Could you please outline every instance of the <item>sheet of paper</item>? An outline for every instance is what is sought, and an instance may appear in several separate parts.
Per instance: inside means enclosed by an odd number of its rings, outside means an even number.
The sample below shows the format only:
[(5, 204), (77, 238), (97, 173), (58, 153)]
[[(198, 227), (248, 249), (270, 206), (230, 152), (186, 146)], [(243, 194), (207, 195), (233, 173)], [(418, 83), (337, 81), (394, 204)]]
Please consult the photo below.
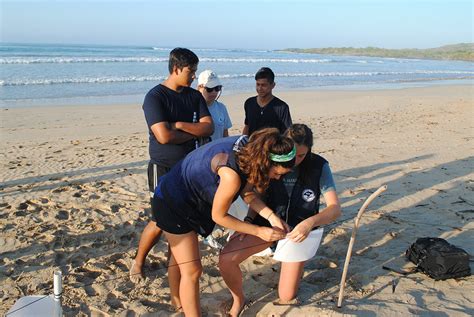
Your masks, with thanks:
[(228, 212), (228, 214), (229, 214), (243, 221), (243, 219), (247, 216), (248, 210), (248, 205), (244, 202), (240, 196), (239, 196), (236, 201), (232, 203)]
[(278, 261), (285, 262), (299, 262), (308, 260), (315, 256), (316, 253), (321, 241), (323, 233), (323, 228), (319, 228), (311, 231), (307, 238), (303, 241), (299, 243), (296, 243), (288, 239), (284, 239), (279, 241), (276, 248), (273, 258)]

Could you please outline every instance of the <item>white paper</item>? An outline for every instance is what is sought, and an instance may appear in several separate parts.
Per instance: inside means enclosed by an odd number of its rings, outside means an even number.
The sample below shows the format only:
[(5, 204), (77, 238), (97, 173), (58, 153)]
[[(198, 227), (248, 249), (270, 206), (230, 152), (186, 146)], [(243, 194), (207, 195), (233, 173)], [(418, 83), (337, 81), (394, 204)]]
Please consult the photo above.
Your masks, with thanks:
[[(231, 205), (229, 210), (228, 213), (229, 214), (242, 221), (244, 220), (248, 213), (248, 205), (244, 202), (240, 196), (239, 196), (235, 202)], [(234, 232), (234, 230), (229, 230), (229, 234), (228, 236), (230, 239), (230, 237)]]
[(278, 261), (285, 262), (299, 262), (308, 260), (315, 256), (321, 241), (323, 233), (323, 228), (319, 228), (311, 231), (306, 239), (299, 243), (294, 242), (288, 239), (284, 239), (279, 241), (276, 248), (273, 258)]
[(229, 209), (228, 214), (232, 215), (238, 219), (243, 221), (243, 219), (247, 216), (248, 210), (248, 205), (244, 202), (240, 196), (239, 196), (236, 201), (233, 202)]

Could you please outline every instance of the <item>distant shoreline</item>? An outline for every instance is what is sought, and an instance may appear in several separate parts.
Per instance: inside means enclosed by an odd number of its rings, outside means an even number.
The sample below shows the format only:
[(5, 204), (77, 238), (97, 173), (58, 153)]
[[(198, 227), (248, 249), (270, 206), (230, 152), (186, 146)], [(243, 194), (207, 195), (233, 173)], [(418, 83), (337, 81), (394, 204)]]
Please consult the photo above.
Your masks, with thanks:
[[(145, 49), (141, 47), (89, 46), (48, 45), (38, 44), (23, 46), (0, 46), (3, 50), (0, 60), (0, 64), (2, 68), (0, 108), (8, 108), (28, 106), (107, 104), (125, 103), (142, 104), (144, 97), (149, 90), (167, 77), (169, 72), (167, 68), (169, 53), (167, 48)], [(397, 88), (402, 87), (463, 83), (473, 84), (474, 80), (473, 62), (396, 58), (386, 58), (289, 53), (278, 52), (273, 50), (221, 49), (203, 48), (196, 51), (200, 59), (199, 70), (212, 69), (221, 77), (224, 88), (223, 96), (243, 92), (255, 93), (254, 76), (257, 69), (263, 66), (271, 67), (275, 71), (277, 85), (275, 92), (290, 90), (363, 89)]]
[(474, 43), (459, 43), (461, 44), (448, 45), (435, 48), (423, 49), (388, 49), (373, 47), (359, 48), (347, 47), (311, 48), (306, 49), (294, 48), (289, 48), (277, 51), (282, 52), (304, 53), (323, 54), (350, 56), (385, 57), (390, 58), (424, 59), (445, 60), (474, 61)]

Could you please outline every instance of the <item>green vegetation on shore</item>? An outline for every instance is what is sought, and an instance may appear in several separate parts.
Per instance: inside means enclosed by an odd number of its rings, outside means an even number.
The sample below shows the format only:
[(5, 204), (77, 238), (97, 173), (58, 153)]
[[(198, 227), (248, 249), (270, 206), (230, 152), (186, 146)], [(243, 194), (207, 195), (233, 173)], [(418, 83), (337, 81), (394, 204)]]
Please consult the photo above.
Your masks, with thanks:
[(281, 50), (285, 52), (310, 53), (340, 55), (363, 56), (379, 57), (402, 58), (434, 59), (439, 60), (453, 60), (474, 61), (474, 43), (462, 43), (458, 44), (442, 46), (437, 48), (421, 49), (387, 49), (374, 47), (358, 48), (349, 47), (333, 48), (314, 48), (304, 49), (290, 48)]

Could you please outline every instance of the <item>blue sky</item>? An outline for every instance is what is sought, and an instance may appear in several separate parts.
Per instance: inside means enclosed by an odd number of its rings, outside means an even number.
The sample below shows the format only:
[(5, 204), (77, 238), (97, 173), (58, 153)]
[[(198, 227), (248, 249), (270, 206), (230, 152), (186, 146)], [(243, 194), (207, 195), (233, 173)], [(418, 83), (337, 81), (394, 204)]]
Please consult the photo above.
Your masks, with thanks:
[(455, 0), (312, 0), (241, 0), (237, 1), (191, 0), (160, 1), (156, 0), (129, 1), (119, 0), (55, 0), (1, 0), (1, 42), (32, 43), (111, 44), (122, 45), (147, 45), (171, 47), (180, 46), (191, 47), (276, 49), (281, 48), (339, 47), (346, 46), (360, 47), (373, 46), (389, 48), (425, 48), (464, 42), (473, 42), (473, 1)]

